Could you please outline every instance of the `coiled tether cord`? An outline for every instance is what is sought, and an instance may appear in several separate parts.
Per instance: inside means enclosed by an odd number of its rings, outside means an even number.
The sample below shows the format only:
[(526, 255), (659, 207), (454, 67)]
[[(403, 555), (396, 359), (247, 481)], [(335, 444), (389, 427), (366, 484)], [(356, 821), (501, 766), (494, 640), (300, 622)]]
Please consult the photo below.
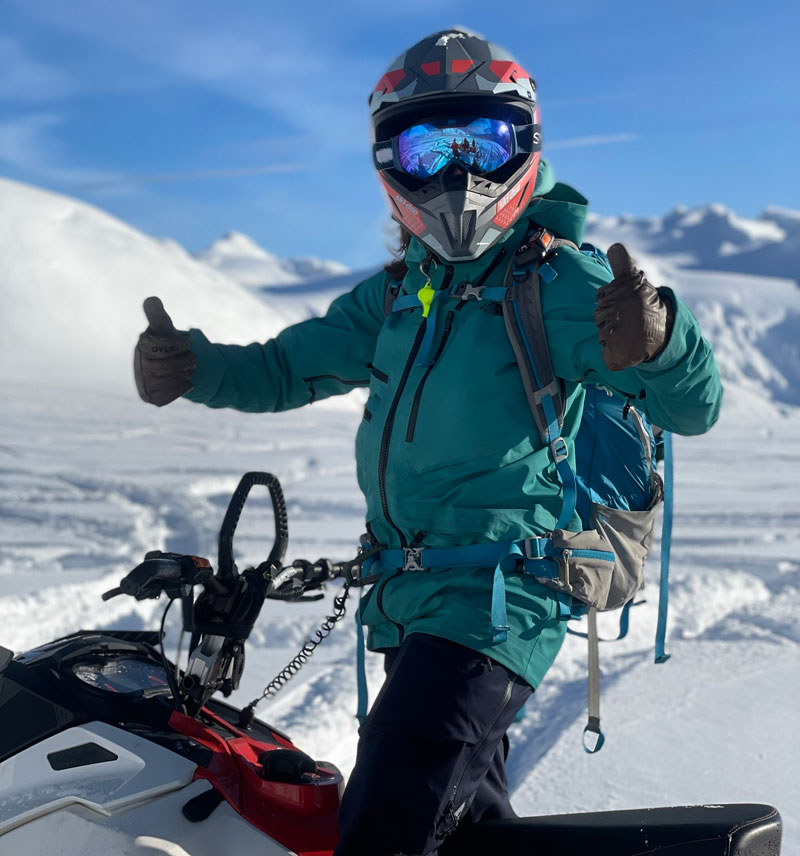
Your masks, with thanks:
[(337, 623), (346, 615), (346, 601), (349, 595), (351, 583), (346, 582), (341, 593), (333, 599), (333, 613), (327, 616), (318, 629), (314, 631), (314, 638), (309, 638), (304, 644), (300, 650), (284, 668), (267, 684), (261, 694), (242, 709), (239, 718), (239, 727), (247, 727), (252, 721), (255, 714), (255, 708), (262, 700), (274, 697), (285, 685), (291, 678), (295, 676), (316, 650), (323, 640), (331, 634)]
[(353, 576), (354, 571), (360, 572), (361, 566), (365, 559), (383, 549), (385, 545), (377, 545), (359, 554), (354, 560), (333, 566), (336, 570), (332, 575), (346, 578), (341, 593), (333, 599), (333, 611), (314, 632), (313, 638), (309, 638), (295, 656), (265, 687), (261, 694), (242, 709), (238, 721), (239, 727), (246, 728), (253, 721), (256, 706), (263, 700), (274, 697), (286, 684), (290, 679), (296, 675), (314, 653), (323, 640), (329, 636), (346, 613), (346, 603), (353, 585), (363, 584), (365, 580), (359, 580)]

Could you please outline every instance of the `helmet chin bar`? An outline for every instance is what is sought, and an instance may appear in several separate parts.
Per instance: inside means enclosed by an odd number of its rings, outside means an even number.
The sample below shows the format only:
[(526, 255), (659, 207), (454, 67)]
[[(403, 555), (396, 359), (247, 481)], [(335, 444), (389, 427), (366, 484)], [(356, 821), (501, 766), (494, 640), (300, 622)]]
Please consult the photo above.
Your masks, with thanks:
[(408, 182), (393, 169), (379, 172), (387, 193), (394, 218), (442, 260), (454, 262), (477, 259), (500, 239), (526, 207), (535, 186), (539, 157), (538, 152), (524, 156), (523, 166), (512, 170), (513, 181), (509, 184), (490, 180), (487, 176), (473, 175), (456, 161), (429, 180)]

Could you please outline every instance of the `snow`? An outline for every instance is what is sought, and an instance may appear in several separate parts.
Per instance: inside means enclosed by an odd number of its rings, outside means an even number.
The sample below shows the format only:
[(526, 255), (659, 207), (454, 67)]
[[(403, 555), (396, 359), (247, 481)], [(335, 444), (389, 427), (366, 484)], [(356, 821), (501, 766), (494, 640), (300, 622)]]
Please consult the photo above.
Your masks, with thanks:
[(301, 283), (311, 280), (347, 274), (350, 269), (338, 262), (310, 257), (283, 259), (266, 250), (248, 236), (233, 230), (198, 253), (195, 258), (245, 286), (256, 287)]
[(60, 380), (78, 386), (113, 388), (131, 384), (131, 351), (139, 333), (146, 326), (141, 304), (151, 293), (160, 296), (178, 328), (201, 327), (215, 340), (242, 343), (268, 339), (285, 325), (287, 318), (239, 284), (194, 259), (174, 242), (164, 242), (147, 236), (94, 207), (69, 198), (0, 178), (0, 298), (3, 308), (3, 336), (0, 345), (0, 377)]
[[(180, 401), (160, 410), (138, 402), (130, 374), (130, 353), (143, 321), (139, 304), (150, 292), (161, 295), (179, 326), (200, 325), (214, 338), (265, 339), (287, 322), (319, 309), (368, 271), (323, 280), (276, 284), (257, 295), (168, 241), (149, 238), (88, 205), (3, 180), (0, 184), (0, 285), (4, 305), (0, 395), (3, 431), (0, 454), (0, 644), (19, 651), (84, 627), (157, 628), (163, 602), (99, 599), (151, 549), (168, 549), (216, 558), (216, 536), (230, 494), (245, 470), (265, 470), (279, 475), (288, 501), (291, 541), (288, 557), (349, 559), (363, 528), (364, 503), (356, 485), (352, 443), (360, 418), (358, 394), (291, 413), (262, 415), (210, 410)], [(785, 820), (784, 853), (800, 850), (800, 738), (794, 725), (800, 709), (800, 624), (796, 616), (800, 586), (800, 416), (799, 291), (791, 278), (681, 267), (679, 254), (653, 253), (668, 217), (643, 225), (634, 218), (596, 221), (593, 227), (606, 242), (632, 236), (650, 277), (674, 287), (696, 312), (715, 349), (727, 386), (722, 418), (709, 435), (676, 439), (676, 497), (667, 664), (652, 665), (657, 561), (650, 561), (647, 602), (633, 610), (628, 638), (601, 647), (602, 715), (607, 744), (598, 755), (585, 755), (580, 742), (586, 714), (585, 642), (572, 636), (513, 732), (508, 774), (517, 811), (527, 814), (693, 803), (764, 802), (778, 806)], [(302, 749), (349, 771), (356, 753), (354, 630), (351, 602), (348, 616), (277, 698), (259, 707), (259, 715), (289, 733)], [(336, 585), (322, 602), (297, 604), (267, 603), (248, 644), (247, 668), (233, 702), (246, 704), (288, 662), (329, 611)], [(255, 492), (242, 517), (235, 547), (240, 567), (263, 558), (271, 543), (266, 500)], [(379, 658), (370, 656), (367, 669), (373, 698), (383, 676)], [(601, 616), (601, 634), (613, 633), (614, 616)], [(177, 615), (170, 616), (170, 649), (177, 640)], [(774, 214), (781, 230), (792, 216)]]

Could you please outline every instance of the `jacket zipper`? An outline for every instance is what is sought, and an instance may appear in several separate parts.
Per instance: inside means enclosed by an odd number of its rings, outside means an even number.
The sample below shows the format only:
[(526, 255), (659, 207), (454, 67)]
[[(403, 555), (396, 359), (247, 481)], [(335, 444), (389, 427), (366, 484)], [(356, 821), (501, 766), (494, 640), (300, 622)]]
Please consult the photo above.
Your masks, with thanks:
[(421, 379), (414, 396), (413, 402), (406, 435), (406, 442), (412, 442), (414, 437), (416, 422), (423, 389), (434, 366), (442, 353), (449, 336), (451, 330), (454, 310), (450, 310), (447, 316), (443, 333), (439, 346), (434, 356), (433, 362), (428, 366)]
[(428, 319), (424, 319), (417, 332), (408, 356), (393, 399), (387, 414), (381, 441), (378, 464), (378, 482), (382, 511), (386, 520), (399, 536), (401, 548), (406, 548), (408, 544), (406, 537), (393, 520), (389, 512), (385, 480), (389, 446), (393, 424), (400, 399), (408, 379), (413, 364), (422, 342), (428, 321)]
[(335, 380), (345, 385), (357, 387), (360, 386), (367, 386), (369, 383), (369, 379), (365, 380), (347, 380), (333, 374), (324, 374), (325, 375), (303, 377), (302, 380), (309, 385), (310, 395), (309, 403), (314, 403), (316, 400), (316, 391), (314, 387), (314, 382), (319, 380), (330, 379)]
[[(378, 465), (378, 473), (379, 491), (383, 513), (386, 520), (398, 534), (402, 548), (406, 548), (408, 544), (406, 537), (393, 520), (389, 512), (385, 480), (391, 434), (400, 399), (405, 388), (430, 319), (423, 318), (414, 340), (387, 415), (381, 442)], [(452, 265), (445, 265), (445, 271), (442, 283), (438, 291), (442, 292), (447, 289), (455, 271)]]
[(452, 796), (446, 812), (452, 814), (455, 808), (455, 802), (458, 795), (458, 791), (465, 775), (472, 761), (485, 742), (488, 736), (495, 724), (506, 708), (511, 697), (513, 685), (513, 680), (508, 680), (502, 701), (492, 719), (486, 728), (480, 740), (474, 746), (452, 790)]

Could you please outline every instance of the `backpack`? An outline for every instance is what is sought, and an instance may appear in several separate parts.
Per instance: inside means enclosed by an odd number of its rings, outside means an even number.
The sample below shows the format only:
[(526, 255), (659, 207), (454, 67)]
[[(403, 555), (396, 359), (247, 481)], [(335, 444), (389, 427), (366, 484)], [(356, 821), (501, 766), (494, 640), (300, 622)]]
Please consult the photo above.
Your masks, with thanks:
[[(667, 432), (654, 431), (644, 414), (636, 410), (633, 399), (624, 399), (600, 387), (587, 386), (584, 414), (576, 440), (576, 471), (569, 465), (567, 445), (561, 434), (565, 404), (563, 388), (552, 368), (541, 305), (540, 282), (551, 283), (558, 273), (549, 263), (558, 248), (565, 245), (577, 250), (578, 246), (539, 227), (529, 233), (507, 267), (503, 286), (461, 283), (452, 294), (453, 298), (495, 301), (501, 306), (509, 339), (514, 352), (528, 403), (542, 443), (550, 449), (563, 490), (562, 512), (552, 532), (511, 546), (528, 573), (557, 594), (563, 617), (587, 617), (587, 633), (568, 631), (588, 638), (589, 718), (582, 737), (585, 751), (598, 752), (605, 740), (600, 728), (597, 612), (621, 609), (619, 640), (627, 634), (629, 610), (644, 582), (644, 562), (650, 548), (659, 507), (665, 504), (658, 624), (656, 639), (656, 662), (665, 662), (664, 640), (666, 624), (668, 564), (671, 518), (671, 438)], [(479, 557), (489, 559), (489, 545), (467, 545), (460, 547), (398, 551), (386, 550), (364, 564), (364, 571), (380, 566), (404, 565), (421, 571), (423, 564), (478, 564)], [(498, 559), (494, 580), (492, 608), (493, 639), (503, 642), (506, 632), (504, 579)], [(424, 294), (400, 296), (400, 283), (393, 281), (387, 287), (384, 304), (386, 314), (420, 304)], [(604, 253), (586, 243), (579, 251), (595, 257), (611, 271)], [(576, 510), (584, 528), (576, 533), (565, 528)], [(663, 482), (656, 469), (660, 449), (663, 453), (666, 474)], [(493, 545), (505, 550), (510, 545)]]

